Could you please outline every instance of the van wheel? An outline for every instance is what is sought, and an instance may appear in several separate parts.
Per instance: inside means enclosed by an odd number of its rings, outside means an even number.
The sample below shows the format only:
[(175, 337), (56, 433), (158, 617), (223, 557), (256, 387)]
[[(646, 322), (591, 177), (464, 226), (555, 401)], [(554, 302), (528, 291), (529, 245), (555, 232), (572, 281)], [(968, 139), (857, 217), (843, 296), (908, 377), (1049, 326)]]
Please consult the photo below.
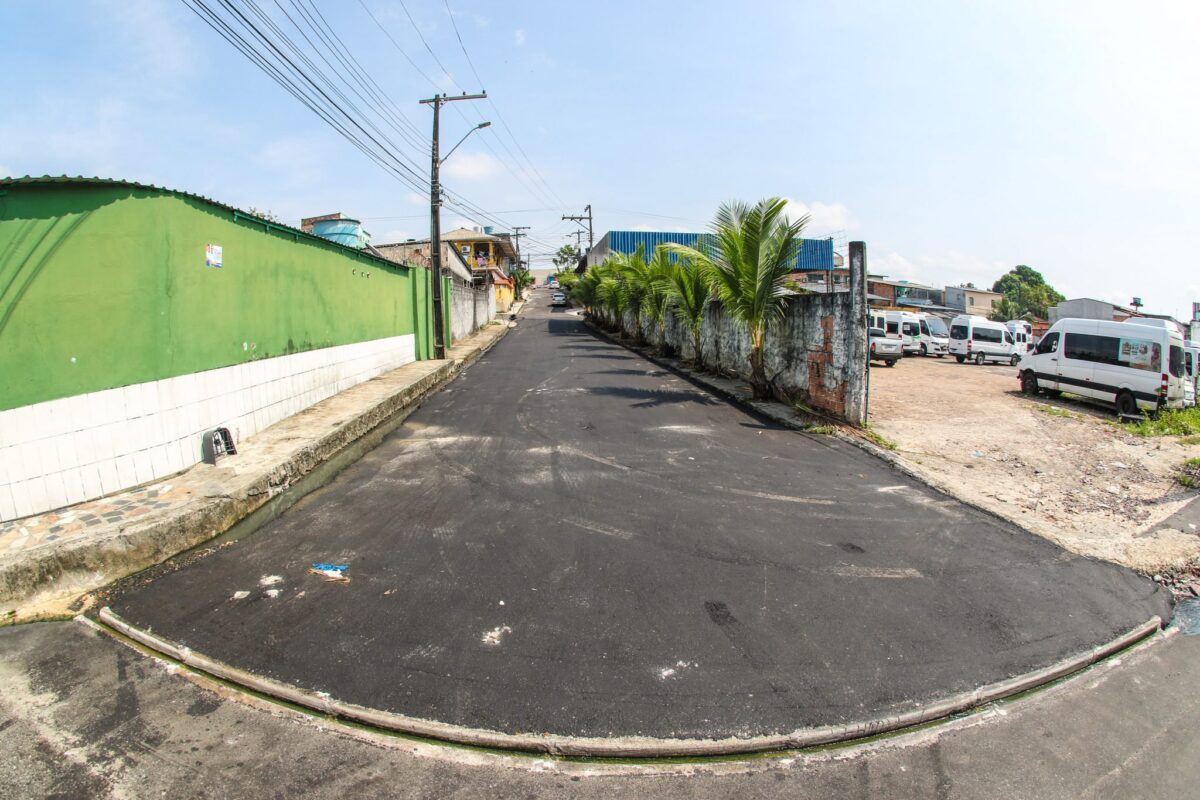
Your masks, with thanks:
[(1139, 411), (1136, 400), (1129, 391), (1123, 391), (1116, 396), (1116, 409), (1119, 417), (1135, 417), (1139, 415)]
[(886, 367), (890, 368), (895, 366), (896, 362), (896, 360), (894, 359), (890, 359), (885, 362)]
[(981, 352), (975, 356), (975, 363), (978, 365), (985, 365), (985, 354)]
[(920, 355), (925, 358), (928, 354), (926, 346), (923, 342), (920, 346)]
[(965, 359), (965, 356), (960, 355), (956, 355), (955, 357), (956, 361), (960, 364), (964, 363)]
[(1016, 354), (1013, 354), (1010, 359), (1010, 366), (1017, 366), (1020, 361), (1020, 356)]
[(1027, 395), (1032, 396), (1036, 396), (1039, 392), (1038, 382), (1035, 373), (1031, 370), (1027, 370), (1022, 374), (1021, 383), (1022, 392)]

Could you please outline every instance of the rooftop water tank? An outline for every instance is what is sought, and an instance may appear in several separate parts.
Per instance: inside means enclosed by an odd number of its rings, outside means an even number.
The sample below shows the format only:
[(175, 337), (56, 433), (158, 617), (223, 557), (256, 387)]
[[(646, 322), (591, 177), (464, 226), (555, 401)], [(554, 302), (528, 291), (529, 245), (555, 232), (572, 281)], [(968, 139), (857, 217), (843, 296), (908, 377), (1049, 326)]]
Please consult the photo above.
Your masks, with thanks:
[(314, 234), (343, 245), (362, 250), (369, 243), (369, 234), (364, 230), (360, 221), (348, 218), (315, 221), (312, 230)]
[(491, 226), (483, 226), (483, 233), (487, 235), (492, 235), (494, 228)]

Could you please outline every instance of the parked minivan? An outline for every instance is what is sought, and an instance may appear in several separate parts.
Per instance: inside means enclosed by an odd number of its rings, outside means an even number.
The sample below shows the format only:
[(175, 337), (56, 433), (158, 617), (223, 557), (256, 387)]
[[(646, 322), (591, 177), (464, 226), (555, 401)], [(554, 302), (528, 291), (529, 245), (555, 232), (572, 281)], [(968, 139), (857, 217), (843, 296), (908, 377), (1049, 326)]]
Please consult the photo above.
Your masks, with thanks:
[(1114, 404), (1120, 416), (1136, 416), (1140, 410), (1153, 411), (1163, 408), (1181, 408), (1184, 404), (1186, 371), (1184, 341), (1178, 330), (1130, 323), (1079, 319), (1064, 319), (1057, 321), (1041, 339), (1034, 351), (1022, 359), (1019, 369), (1022, 390), (1027, 394), (1068, 392)]
[(951, 320), (949, 350), (959, 364), (969, 359), (982, 366), (987, 360), (1007, 362), (1015, 366), (1020, 360), (1020, 354), (1015, 351), (1013, 336), (1005, 324), (974, 315), (958, 315)]
[(918, 315), (920, 322), (921, 341), (919, 351), (921, 355), (934, 355), (939, 358), (944, 357), (949, 351), (949, 331), (943, 319), (933, 314), (922, 313)]
[(1031, 324), (1023, 320), (1009, 320), (1005, 324), (1014, 340), (1014, 345), (1018, 354), (1022, 355), (1033, 349), (1034, 343)]
[(1191, 407), (1197, 405), (1197, 395), (1200, 388), (1197, 383), (1200, 378), (1200, 342), (1185, 340), (1184, 345), (1185, 373), (1185, 407)]
[(884, 312), (885, 323), (884, 328), (889, 338), (899, 338), (902, 343), (902, 350), (906, 355), (920, 352), (921, 339), (920, 318), (917, 314), (911, 312), (890, 310)]

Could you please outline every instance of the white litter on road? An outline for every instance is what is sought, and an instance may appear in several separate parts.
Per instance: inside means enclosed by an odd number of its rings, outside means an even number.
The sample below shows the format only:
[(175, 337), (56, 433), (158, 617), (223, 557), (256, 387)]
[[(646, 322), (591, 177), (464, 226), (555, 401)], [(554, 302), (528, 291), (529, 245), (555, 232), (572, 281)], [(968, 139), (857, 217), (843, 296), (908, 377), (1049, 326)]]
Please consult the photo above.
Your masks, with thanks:
[(677, 675), (679, 672), (696, 666), (696, 662), (681, 661), (676, 662), (673, 666), (664, 668), (659, 671), (660, 680), (666, 680)]
[(493, 646), (499, 645), (503, 636), (508, 633), (512, 633), (512, 629), (507, 625), (503, 625), (484, 633), (481, 640), (483, 644)]
[(269, 589), (264, 592), (266, 596), (273, 599), (278, 597), (281, 590), (277, 589)]
[(261, 577), (259, 582), (260, 586), (269, 586), (283, 582), (284, 578), (278, 575), (266, 575)]
[(246, 591), (239, 590), (234, 593), (231, 598), (233, 600), (240, 600), (248, 597), (250, 593)]

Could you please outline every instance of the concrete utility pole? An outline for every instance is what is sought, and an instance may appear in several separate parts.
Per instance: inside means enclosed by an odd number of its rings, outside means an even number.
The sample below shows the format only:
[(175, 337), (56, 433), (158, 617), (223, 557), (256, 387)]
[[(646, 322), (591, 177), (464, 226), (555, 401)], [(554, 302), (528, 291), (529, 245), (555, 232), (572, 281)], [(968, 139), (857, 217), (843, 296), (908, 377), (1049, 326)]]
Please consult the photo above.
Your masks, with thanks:
[(420, 100), (421, 104), (433, 105), (433, 117), (431, 159), (431, 261), (434, 341), (434, 359), (445, 359), (445, 343), (442, 289), (441, 241), (440, 226), (441, 189), (439, 180), (440, 166), (474, 130), (489, 126), (491, 122), (484, 122), (471, 129), (443, 158), (439, 158), (439, 131), (440, 109), (443, 104), (452, 101), (483, 99), (487, 97), (486, 93), (468, 95), (464, 94), (459, 96), (436, 95), (432, 98)]
[(528, 235), (521, 232), (531, 229), (529, 226), (514, 226), (512, 229), (512, 237), (514, 240), (514, 245), (517, 255), (517, 264), (519, 268), (522, 263), (520, 252), (519, 238)]
[(593, 225), (592, 208), (589, 203), (585, 208), (586, 215), (563, 215), (561, 219), (574, 221), (581, 224), (586, 220), (587, 224), (587, 230), (589, 238), (589, 252), (593, 245)]

